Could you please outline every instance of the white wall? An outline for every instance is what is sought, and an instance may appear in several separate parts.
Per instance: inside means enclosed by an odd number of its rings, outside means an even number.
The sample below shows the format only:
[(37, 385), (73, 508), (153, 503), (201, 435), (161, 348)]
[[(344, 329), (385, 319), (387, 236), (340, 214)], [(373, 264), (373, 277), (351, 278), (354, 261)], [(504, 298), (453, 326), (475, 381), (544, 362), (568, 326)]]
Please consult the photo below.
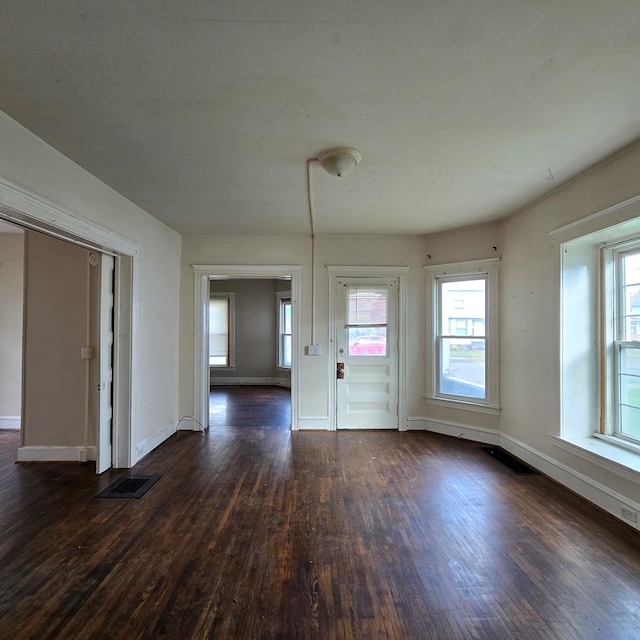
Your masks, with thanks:
[(132, 442), (134, 446), (133, 462), (146, 451), (138, 453), (134, 444), (163, 436), (178, 419), (178, 346), (180, 254), (180, 236), (81, 168), (4, 114), (0, 112), (0, 176), (56, 203), (74, 214), (80, 221), (85, 219), (118, 234), (141, 246), (134, 265), (134, 276), (137, 295), (135, 320), (140, 331), (134, 336), (133, 409)]
[(86, 387), (85, 362), (81, 357), (81, 348), (87, 345), (87, 318), (88, 276), (98, 268), (89, 266), (89, 250), (37, 232), (27, 231), (25, 239), (25, 303), (24, 332), (25, 336), (22, 441), (25, 447), (42, 447), (59, 446), (82, 447), (85, 443), (85, 399)]
[(329, 385), (333, 384), (333, 355), (328, 342), (329, 320), (329, 290), (328, 265), (353, 266), (409, 266), (408, 291), (406, 361), (407, 384), (406, 395), (408, 415), (421, 418), (432, 417), (464, 424), (477, 424), (489, 429), (498, 429), (496, 416), (426, 406), (423, 397), (425, 393), (425, 279), (423, 265), (437, 261), (443, 263), (472, 258), (495, 257), (497, 252), (498, 225), (485, 225), (463, 233), (455, 232), (428, 237), (318, 237), (316, 247), (317, 280), (316, 285), (316, 342), (320, 344), (322, 356), (304, 356), (304, 346), (310, 344), (310, 290), (311, 286), (310, 239), (302, 237), (247, 237), (183, 236), (181, 311), (180, 411), (185, 414), (193, 411), (193, 327), (194, 281), (192, 264), (298, 264), (303, 266), (300, 307), (299, 416), (301, 428), (310, 427), (323, 428), (329, 421)]
[(19, 428), (21, 413), (22, 346), (24, 245), (24, 237), (21, 233), (0, 233), (0, 428)]

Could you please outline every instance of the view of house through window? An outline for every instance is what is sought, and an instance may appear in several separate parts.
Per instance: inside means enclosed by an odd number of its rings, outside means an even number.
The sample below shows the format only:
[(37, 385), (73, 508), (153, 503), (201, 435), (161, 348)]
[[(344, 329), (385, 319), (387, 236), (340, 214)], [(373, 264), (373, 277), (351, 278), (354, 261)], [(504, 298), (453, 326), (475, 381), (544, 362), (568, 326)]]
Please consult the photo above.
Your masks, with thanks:
[(437, 337), (437, 385), (438, 395), (482, 399), (486, 398), (486, 323), (486, 276), (476, 276), (437, 279), (439, 315)]

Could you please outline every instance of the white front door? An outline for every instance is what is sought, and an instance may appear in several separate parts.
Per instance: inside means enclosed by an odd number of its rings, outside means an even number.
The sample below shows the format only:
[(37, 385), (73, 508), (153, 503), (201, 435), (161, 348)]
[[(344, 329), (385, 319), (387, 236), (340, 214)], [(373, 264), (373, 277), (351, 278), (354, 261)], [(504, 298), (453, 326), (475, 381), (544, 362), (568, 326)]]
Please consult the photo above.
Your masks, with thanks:
[(399, 284), (397, 278), (354, 278), (338, 278), (336, 301), (336, 369), (337, 429), (398, 429), (398, 312)]
[(99, 348), (99, 417), (96, 460), (96, 473), (100, 474), (112, 466), (112, 414), (113, 346), (114, 337), (113, 326), (114, 294), (113, 290), (114, 272), (114, 257), (107, 255), (102, 255), (101, 266), (100, 291), (100, 325)]

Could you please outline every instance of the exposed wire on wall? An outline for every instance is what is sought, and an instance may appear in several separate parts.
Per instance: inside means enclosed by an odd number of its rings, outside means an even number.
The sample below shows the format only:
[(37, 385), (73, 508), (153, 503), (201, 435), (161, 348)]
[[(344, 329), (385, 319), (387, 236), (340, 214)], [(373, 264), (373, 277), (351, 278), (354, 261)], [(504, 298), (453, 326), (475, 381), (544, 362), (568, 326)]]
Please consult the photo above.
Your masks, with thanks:
[(345, 176), (355, 169), (361, 159), (361, 152), (349, 147), (337, 147), (322, 152), (316, 157), (307, 160), (307, 178), (309, 211), (311, 232), (311, 317), (310, 321), (311, 331), (311, 345), (315, 345), (315, 312), (316, 302), (315, 298), (316, 284), (315, 243), (315, 219), (313, 198), (312, 164), (319, 163), (327, 173), (339, 178)]
[(315, 251), (315, 218), (313, 200), (312, 164), (318, 163), (318, 158), (312, 158), (307, 161), (307, 174), (308, 196), (311, 236), (311, 317), (310, 321), (311, 333), (311, 345), (315, 345), (315, 300), (316, 278)]

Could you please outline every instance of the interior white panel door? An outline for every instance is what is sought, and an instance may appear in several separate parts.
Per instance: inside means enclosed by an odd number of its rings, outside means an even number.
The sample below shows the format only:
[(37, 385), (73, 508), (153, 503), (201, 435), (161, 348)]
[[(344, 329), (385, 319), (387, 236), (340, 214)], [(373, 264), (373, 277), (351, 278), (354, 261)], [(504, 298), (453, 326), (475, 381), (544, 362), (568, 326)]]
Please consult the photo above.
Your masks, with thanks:
[(337, 429), (398, 429), (398, 280), (394, 278), (340, 278), (338, 284), (336, 319), (337, 339), (336, 343)]

